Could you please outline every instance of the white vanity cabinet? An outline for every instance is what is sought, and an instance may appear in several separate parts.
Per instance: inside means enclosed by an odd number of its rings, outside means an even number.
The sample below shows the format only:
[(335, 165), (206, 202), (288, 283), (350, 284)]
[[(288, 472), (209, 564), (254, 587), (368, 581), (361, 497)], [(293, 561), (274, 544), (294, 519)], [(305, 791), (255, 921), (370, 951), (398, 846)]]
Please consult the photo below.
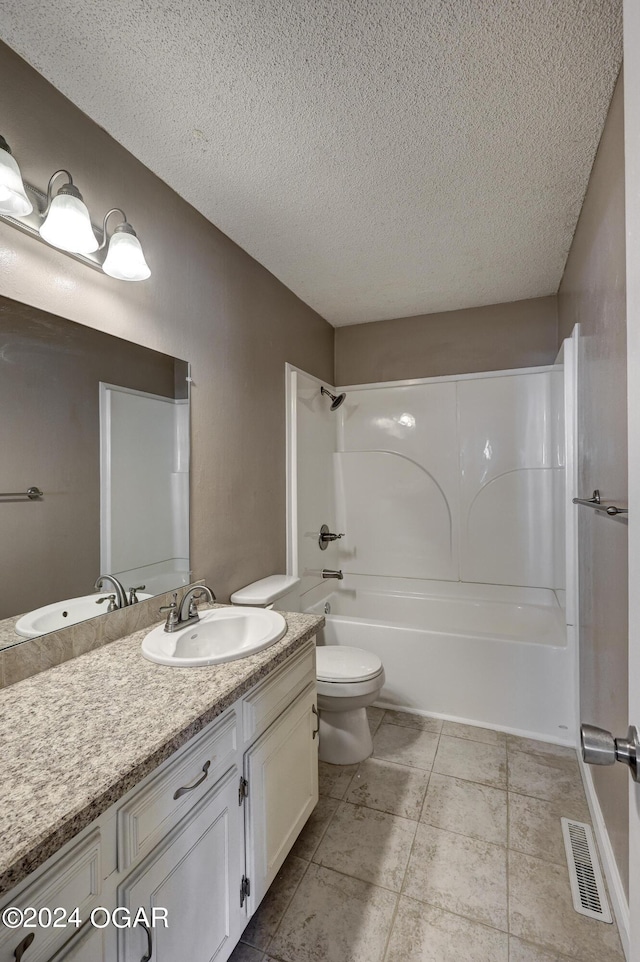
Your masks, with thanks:
[(241, 884), (244, 873), (244, 825), (238, 794), (239, 770), (234, 766), (180, 821), (176, 827), (142, 864), (118, 887), (117, 904), (134, 911), (143, 906), (151, 920), (153, 909), (166, 909), (167, 921), (145, 929), (141, 926), (119, 930), (118, 962), (140, 962), (147, 955), (158, 962), (183, 959), (195, 962), (226, 959), (238, 940), (246, 923), (246, 917), (240, 905)]
[[(29, 962), (226, 962), (318, 800), (318, 749), (315, 674), (315, 645), (312, 639), (185, 745), (4, 899), (0, 906), (81, 906), (83, 929), (40, 929), (18, 957)], [(134, 916), (141, 907), (149, 920), (156, 909), (156, 925), (147, 931), (143, 925), (97, 928), (85, 923), (97, 905)], [(0, 962), (15, 962), (17, 950), (30, 931), (0, 929)], [(166, 909), (167, 925), (158, 910)]]

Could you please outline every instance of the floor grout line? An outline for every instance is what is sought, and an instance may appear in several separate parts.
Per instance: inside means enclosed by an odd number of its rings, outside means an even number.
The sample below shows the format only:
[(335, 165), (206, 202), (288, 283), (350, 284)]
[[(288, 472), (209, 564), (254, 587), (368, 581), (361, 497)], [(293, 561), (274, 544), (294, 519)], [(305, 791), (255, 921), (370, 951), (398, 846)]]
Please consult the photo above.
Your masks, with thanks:
[[(401, 898), (419, 905), (426, 906), (500, 934), (506, 938), (508, 959), (512, 957), (511, 944), (512, 939), (510, 906), (511, 884), (509, 861), (511, 852), (550, 865), (562, 865), (543, 856), (531, 854), (512, 848), (511, 813), (512, 795), (531, 799), (559, 809), (563, 807), (563, 799), (550, 799), (509, 789), (509, 774), (514, 755), (525, 755), (543, 760), (569, 757), (511, 749), (505, 743), (506, 785), (502, 787), (437, 771), (434, 766), (443, 736), (493, 748), (500, 748), (504, 746), (448, 734), (441, 730), (437, 733), (411, 726), (395, 725), (418, 733), (427, 733), (436, 736), (434, 758), (430, 769), (418, 768), (396, 759), (370, 755), (372, 759), (395, 766), (407, 772), (419, 772), (428, 776), (417, 819), (378, 808), (361, 801), (348, 801), (347, 797), (360, 773), (360, 766), (354, 771), (340, 796), (321, 796), (338, 803), (329, 817), (310, 858), (301, 860), (307, 862), (304, 872), (296, 884), (266, 944), (268, 948), (256, 950), (263, 953), (263, 960), (270, 956), (269, 950), (300, 887), (307, 875), (311, 864), (347, 879), (356, 881), (393, 896), (395, 900), (379, 962), (385, 962), (396, 927)], [(506, 869), (506, 929), (502, 929), (488, 922), (454, 911), (435, 902), (417, 898), (406, 890), (407, 876), (415, 850), (418, 830), (422, 823), (443, 832), (480, 842), (490, 847), (503, 849)], [(347, 806), (387, 815), (415, 824), (415, 830), (402, 876), (399, 891), (314, 861), (320, 847), (340, 811)], [(476, 836), (433, 825), (423, 817), (433, 774), (504, 793), (506, 797), (506, 832), (504, 845)], [(385, 722), (388, 713), (384, 711), (372, 735), (376, 734)], [(523, 943), (539, 949), (545, 946), (517, 936)], [(571, 962), (570, 956), (558, 955), (558, 962)]]
[(266, 948), (263, 950), (265, 957), (269, 955), (269, 947), (272, 943), (281, 925), (288, 910), (292, 903), (294, 898), (312, 863), (308, 861), (304, 871), (296, 884), (290, 897), (287, 901), (284, 909), (277, 923), (266, 944)]

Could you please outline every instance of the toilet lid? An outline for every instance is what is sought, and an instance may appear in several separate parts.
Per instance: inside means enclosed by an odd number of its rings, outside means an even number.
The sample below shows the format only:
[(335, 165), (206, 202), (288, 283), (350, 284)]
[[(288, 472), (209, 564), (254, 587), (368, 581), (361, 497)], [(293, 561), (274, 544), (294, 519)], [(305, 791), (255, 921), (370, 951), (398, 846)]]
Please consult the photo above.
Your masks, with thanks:
[(323, 681), (336, 682), (354, 682), (367, 680), (382, 672), (382, 662), (378, 656), (362, 649), (344, 646), (320, 646), (316, 650), (317, 679)]

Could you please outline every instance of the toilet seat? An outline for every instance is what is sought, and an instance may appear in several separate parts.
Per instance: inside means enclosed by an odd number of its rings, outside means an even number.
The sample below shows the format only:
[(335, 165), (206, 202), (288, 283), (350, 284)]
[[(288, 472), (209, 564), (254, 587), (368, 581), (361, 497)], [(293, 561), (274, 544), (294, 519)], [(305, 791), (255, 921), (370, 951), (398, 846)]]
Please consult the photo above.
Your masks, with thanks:
[(364, 683), (368, 689), (368, 683), (378, 678), (383, 671), (383, 666), (379, 657), (372, 653), (355, 647), (332, 645), (334, 646), (321, 646), (316, 649), (316, 672), (318, 681), (335, 685), (350, 685)]

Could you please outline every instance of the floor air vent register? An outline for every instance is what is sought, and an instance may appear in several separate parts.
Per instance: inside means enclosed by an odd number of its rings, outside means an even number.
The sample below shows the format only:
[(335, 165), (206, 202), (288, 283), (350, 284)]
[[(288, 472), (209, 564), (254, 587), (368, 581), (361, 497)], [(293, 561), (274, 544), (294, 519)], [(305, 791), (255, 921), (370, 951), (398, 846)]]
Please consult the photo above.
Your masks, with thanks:
[(595, 843), (591, 827), (587, 824), (564, 818), (561, 819), (574, 908), (577, 912), (590, 918), (612, 924), (612, 917), (606, 894), (604, 882), (598, 859)]

